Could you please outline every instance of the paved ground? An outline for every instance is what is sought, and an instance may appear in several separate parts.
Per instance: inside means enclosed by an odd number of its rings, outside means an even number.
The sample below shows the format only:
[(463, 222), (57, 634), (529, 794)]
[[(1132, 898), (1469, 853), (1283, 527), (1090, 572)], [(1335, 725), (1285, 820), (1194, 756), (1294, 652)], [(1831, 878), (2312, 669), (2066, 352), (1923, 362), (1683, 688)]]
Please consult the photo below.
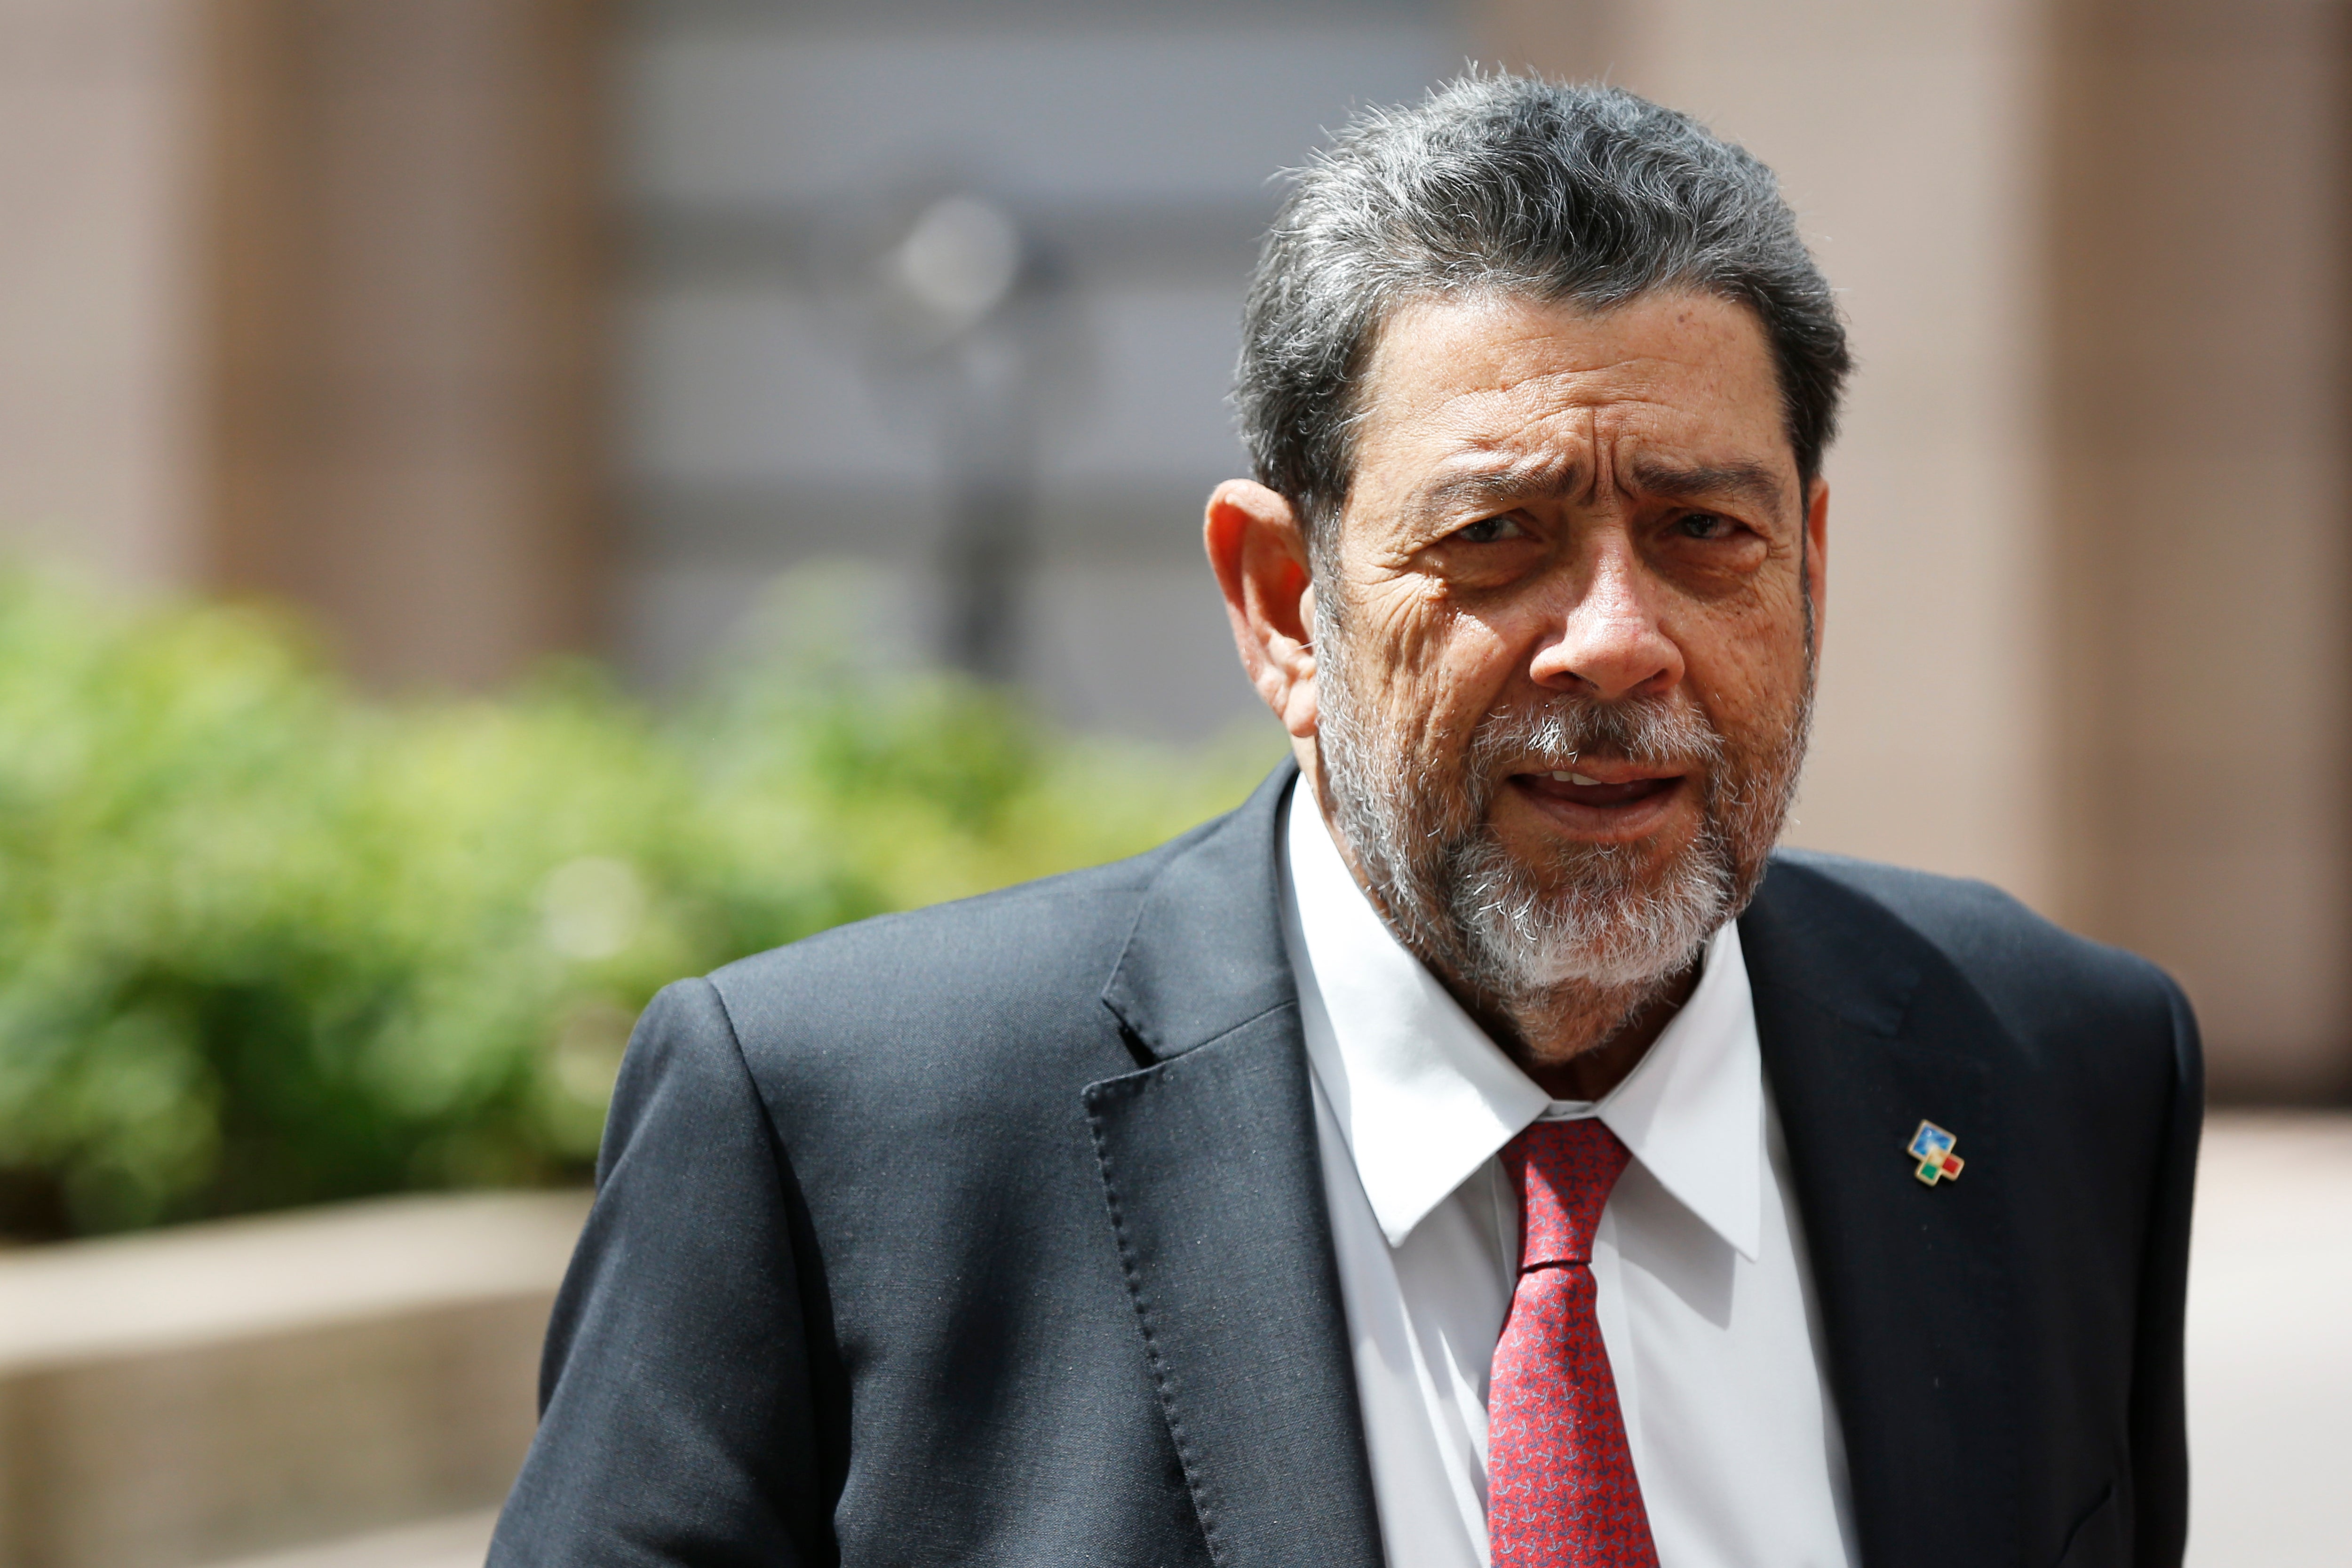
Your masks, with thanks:
[[(2209, 1123), (2192, 1268), (2189, 1353), (2193, 1457), (2191, 1568), (2340, 1568), (2352, 1560), (2352, 1115), (2218, 1114)], [(493, 1517), (482, 1513), (256, 1561), (236, 1568), (470, 1568), (480, 1562)]]
[(457, 1516), (316, 1546), (239, 1561), (217, 1568), (481, 1568), (496, 1517), (495, 1510)]
[(2340, 1568), (2352, 1559), (2352, 1115), (2239, 1115), (2211, 1118), (2201, 1170), (2189, 1311), (2189, 1356), (2193, 1478), (2190, 1563), (2194, 1568)]

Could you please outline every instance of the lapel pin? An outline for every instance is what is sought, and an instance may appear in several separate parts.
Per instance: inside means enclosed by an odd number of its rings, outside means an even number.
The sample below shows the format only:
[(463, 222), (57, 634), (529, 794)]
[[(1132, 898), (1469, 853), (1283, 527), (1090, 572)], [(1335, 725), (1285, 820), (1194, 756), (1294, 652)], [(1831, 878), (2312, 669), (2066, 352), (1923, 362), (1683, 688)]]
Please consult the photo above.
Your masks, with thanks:
[(1944, 1179), (1958, 1179), (1966, 1163), (1952, 1152), (1957, 1141), (1953, 1134), (1930, 1121), (1923, 1121), (1907, 1146), (1907, 1152), (1918, 1163), (1915, 1174), (1919, 1182), (1932, 1187)]

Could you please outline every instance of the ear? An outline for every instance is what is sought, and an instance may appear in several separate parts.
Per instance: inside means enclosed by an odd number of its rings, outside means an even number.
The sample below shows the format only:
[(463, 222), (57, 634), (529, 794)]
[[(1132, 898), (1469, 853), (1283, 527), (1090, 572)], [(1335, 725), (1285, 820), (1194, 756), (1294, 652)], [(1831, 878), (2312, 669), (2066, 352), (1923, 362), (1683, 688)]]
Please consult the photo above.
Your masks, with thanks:
[(1806, 586), (1811, 595), (1813, 646), (1811, 651), (1815, 668), (1819, 667), (1826, 620), (1829, 487), (1825, 479), (1817, 477), (1812, 482), (1807, 500), (1805, 525), (1805, 563)]
[(1251, 481), (1235, 479), (1223, 482), (1209, 499), (1204, 523), (1204, 548), (1225, 600), (1241, 662), (1254, 687), (1295, 740), (1311, 736), (1316, 726), (1315, 658), (1312, 647), (1313, 592), (1304, 532), (1292, 504), (1272, 489)]

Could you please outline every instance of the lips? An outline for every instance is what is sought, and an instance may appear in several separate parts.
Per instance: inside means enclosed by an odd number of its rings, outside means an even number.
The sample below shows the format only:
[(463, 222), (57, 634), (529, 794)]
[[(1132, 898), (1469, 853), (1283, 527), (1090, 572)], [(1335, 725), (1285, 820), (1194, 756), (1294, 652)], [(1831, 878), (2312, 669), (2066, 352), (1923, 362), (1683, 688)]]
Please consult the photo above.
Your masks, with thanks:
[(1585, 843), (1631, 843), (1644, 840), (1666, 827), (1679, 814), (1693, 775), (1586, 758), (1573, 770), (1532, 770), (1509, 775), (1510, 792), (1550, 826), (1549, 830)]
[(1596, 808), (1622, 807), (1644, 802), (1673, 792), (1682, 780), (1683, 774), (1638, 773), (1595, 764), (1595, 773), (1564, 770), (1513, 774), (1513, 783), (1538, 797)]

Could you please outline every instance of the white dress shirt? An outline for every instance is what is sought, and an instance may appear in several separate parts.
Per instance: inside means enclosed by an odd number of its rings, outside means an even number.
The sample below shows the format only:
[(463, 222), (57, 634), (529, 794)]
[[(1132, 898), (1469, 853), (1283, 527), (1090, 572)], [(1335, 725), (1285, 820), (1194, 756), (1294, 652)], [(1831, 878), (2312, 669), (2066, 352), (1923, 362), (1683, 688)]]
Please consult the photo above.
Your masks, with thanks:
[(1598, 1115), (1633, 1152), (1598, 1226), (1591, 1259), (1598, 1317), (1662, 1568), (1848, 1568), (1855, 1562), (1842, 1439), (1826, 1384), (1809, 1272), (1761, 1059), (1736, 924), (1711, 938), (1698, 987), (1634, 1070), (1600, 1102), (1553, 1101), (1507, 1058), (1396, 939), (1349, 874), (1318, 812), (1294, 789), (1285, 834), (1285, 928), (1316, 1090), (1321, 1157), (1380, 1518), (1391, 1568), (1487, 1568), (1486, 1401), (1492, 1354), (1511, 1300), (1518, 1254), (1518, 1199), (1496, 1154), (1535, 1120)]

